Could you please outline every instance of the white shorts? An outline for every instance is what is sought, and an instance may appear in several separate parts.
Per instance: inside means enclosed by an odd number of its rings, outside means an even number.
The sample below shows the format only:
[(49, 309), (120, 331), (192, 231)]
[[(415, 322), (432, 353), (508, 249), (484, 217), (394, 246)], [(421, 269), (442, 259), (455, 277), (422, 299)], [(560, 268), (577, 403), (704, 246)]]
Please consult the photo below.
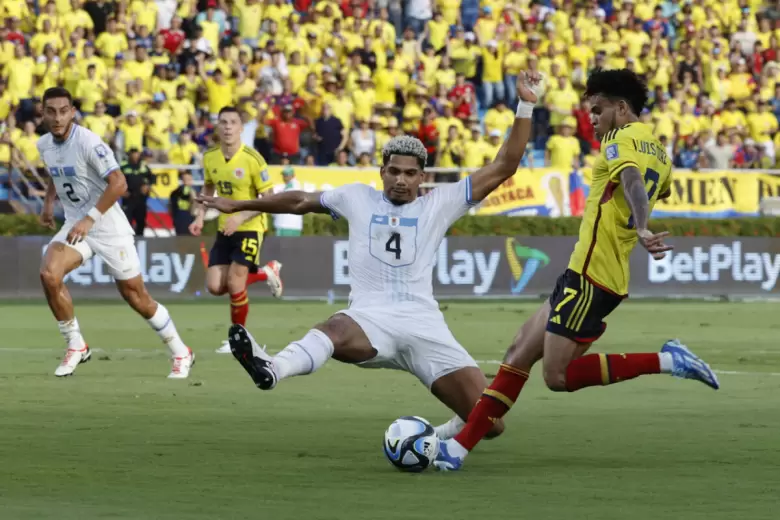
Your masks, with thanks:
[(357, 365), (366, 368), (385, 368), (402, 370), (412, 373), (429, 389), (437, 379), (465, 367), (477, 367), (476, 362), (452, 335), (441, 313), (437, 310), (426, 310), (420, 313), (404, 305), (403, 309), (399, 307), (349, 308), (338, 312), (352, 318), (362, 329), (378, 353), (374, 359)]
[(116, 280), (126, 280), (134, 278), (141, 274), (140, 262), (135, 245), (135, 237), (131, 235), (103, 235), (96, 237), (89, 235), (82, 241), (74, 245), (67, 244), (67, 236), (72, 226), (64, 226), (54, 237), (50, 243), (63, 243), (79, 252), (82, 257), (82, 265), (96, 255), (104, 262), (107, 272)]

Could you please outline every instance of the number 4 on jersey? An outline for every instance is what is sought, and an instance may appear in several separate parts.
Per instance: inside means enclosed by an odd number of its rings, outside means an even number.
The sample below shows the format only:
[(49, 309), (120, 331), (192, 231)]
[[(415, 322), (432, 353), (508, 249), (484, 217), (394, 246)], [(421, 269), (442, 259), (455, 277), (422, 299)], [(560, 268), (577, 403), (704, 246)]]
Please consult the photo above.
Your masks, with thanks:
[(385, 250), (395, 255), (395, 260), (400, 260), (401, 256), (400, 234), (396, 232), (392, 232), (385, 246)]

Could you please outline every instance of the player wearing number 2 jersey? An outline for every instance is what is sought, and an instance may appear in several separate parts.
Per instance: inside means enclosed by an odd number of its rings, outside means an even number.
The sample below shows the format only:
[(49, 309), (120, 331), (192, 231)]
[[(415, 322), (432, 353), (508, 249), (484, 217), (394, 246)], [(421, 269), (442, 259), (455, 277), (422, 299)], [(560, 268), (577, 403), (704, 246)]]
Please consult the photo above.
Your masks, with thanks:
[[(207, 288), (212, 295), (229, 294), (231, 323), (245, 325), (249, 310), (248, 286), (259, 281), (266, 281), (275, 297), (281, 297), (283, 288), (279, 273), (282, 264), (274, 260), (260, 267), (260, 255), (265, 229), (266, 215), (255, 212), (242, 212), (235, 215), (220, 215), (218, 234), (208, 257)], [(241, 143), (242, 122), (237, 109), (233, 107), (225, 107), (219, 111), (217, 133), (220, 145), (206, 152), (203, 157), (204, 175), (204, 195), (217, 194), (222, 198), (234, 200), (253, 200), (272, 187), (266, 162), (259, 153)], [(196, 218), (189, 229), (195, 235), (199, 235), (204, 227), (204, 209), (199, 207)], [(229, 345), (226, 340), (216, 352), (220, 353), (230, 353)]]
[(47, 190), (41, 217), (42, 222), (53, 227), (53, 208), (58, 196), (64, 208), (65, 224), (48, 245), (42, 264), (40, 275), (46, 297), (67, 345), (66, 355), (54, 373), (58, 376), (70, 376), (79, 364), (89, 361), (91, 353), (82, 336), (69, 293), (64, 283), (64, 276), (94, 256), (100, 257), (106, 270), (115, 280), (120, 293), (133, 309), (144, 317), (170, 349), (173, 359), (173, 368), (168, 377), (174, 379), (187, 378), (195, 356), (183, 343), (166, 308), (152, 299), (145, 289), (138, 256), (135, 248), (133, 231), (117, 202), (126, 191), (126, 181), (109, 146), (97, 135), (73, 122), (75, 111), (70, 93), (63, 88), (55, 87), (45, 91), (43, 98), (44, 121), (50, 131), (39, 139), (37, 146), (51, 177)]
[[(349, 185), (319, 194), (292, 191), (275, 194), (255, 201), (240, 202), (204, 197), (201, 201), (224, 212), (254, 210), (281, 214), (328, 213), (349, 222), (349, 254), (351, 290), (349, 307), (316, 326), (301, 339), (290, 344), (274, 357), (265, 354), (242, 326), (232, 326), (229, 339), (232, 352), (260, 389), (272, 389), (280, 379), (314, 372), (330, 358), (368, 368), (392, 368), (411, 372), (458, 416), (436, 430), (442, 437), (449, 438), (459, 430), (486, 385), (484, 376), (472, 358), (451, 334), (432, 294), (432, 272), (438, 248), (449, 226), (515, 173), (525, 150), (530, 131), (530, 117), (542, 88), (539, 75), (520, 76), (517, 88), (521, 102), (511, 132), (493, 162), (460, 182), (438, 188), (418, 198), (418, 188), (423, 180), (427, 154), (425, 146), (415, 137), (395, 137), (383, 147), (382, 192), (362, 184)], [(500, 421), (491, 429), (494, 435), (500, 433), (504, 425)]]
[(535, 362), (544, 359), (544, 381), (551, 390), (572, 392), (586, 387), (617, 383), (646, 374), (670, 373), (675, 376), (698, 380), (715, 389), (719, 387), (717, 378), (710, 368), (677, 340), (669, 340), (658, 353), (636, 354), (585, 354), (591, 344), (602, 335), (607, 325), (603, 321), (627, 295), (629, 280), (629, 255), (638, 240), (656, 260), (662, 258), (672, 247), (662, 243), (666, 233), (655, 234), (648, 230), (648, 218), (657, 199), (668, 195), (672, 166), (663, 146), (637, 118), (647, 101), (646, 86), (634, 72), (623, 70), (596, 71), (590, 76), (585, 94), (591, 98), (594, 126), (601, 139), (601, 154), (593, 168), (592, 184), (576, 245), (567, 270), (560, 277), (550, 299), (522, 327), (508, 351), (496, 377), (468, 418), (468, 423), (458, 435), (441, 443), (435, 464), (441, 470), (458, 470), (466, 456), (515, 403)]

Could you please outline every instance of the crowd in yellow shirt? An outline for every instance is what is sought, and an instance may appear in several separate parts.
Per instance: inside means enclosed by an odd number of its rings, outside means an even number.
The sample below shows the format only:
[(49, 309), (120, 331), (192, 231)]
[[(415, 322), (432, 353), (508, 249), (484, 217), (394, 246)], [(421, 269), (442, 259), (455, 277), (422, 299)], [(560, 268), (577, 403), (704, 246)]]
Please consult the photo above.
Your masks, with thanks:
[[(35, 104), (47, 87), (66, 86), (77, 101), (81, 123), (113, 144), (120, 153), (136, 148), (148, 150), (158, 162), (198, 161), (198, 150), (213, 144), (213, 119), (223, 106), (238, 105), (246, 122), (256, 123), (253, 143), (264, 156), (273, 150), (276, 137), (270, 125), (289, 104), (304, 124), (300, 161), (317, 154), (316, 122), (327, 105), (344, 130), (334, 153), (349, 150), (348, 160), (355, 164), (366, 153), (375, 164), (381, 157), (381, 145), (399, 132), (439, 137), (432, 145), (436, 165), (449, 168), (481, 166), (490, 161), (514, 119), (515, 81), (521, 69), (537, 70), (547, 75), (549, 88), (535, 115), (533, 144), (547, 165), (562, 168), (583, 166), (599, 143), (583, 132), (583, 118), (575, 119), (589, 71), (595, 68), (628, 68), (646, 76), (652, 103), (643, 118), (673, 149), (714, 140), (721, 131), (737, 145), (750, 138), (774, 161), (780, 111), (780, 23), (780, 15), (757, 0), (700, 0), (654, 3), (619, 0), (606, 4), (564, 1), (482, 0), (476, 14), (457, 0), (432, 0), (432, 17), (418, 34), (387, 10), (358, 2), (261, 0), (180, 0), (174, 10), (152, 0), (110, 1), (110, 13), (102, 17), (80, 0), (40, 0), (37, 10), (22, 0), (0, 0), (0, 117), (12, 142), (31, 165), (41, 164), (28, 142), (41, 129)], [(434, 134), (422, 127), (427, 108), (433, 111)], [(0, 144), (0, 161), (11, 153)]]

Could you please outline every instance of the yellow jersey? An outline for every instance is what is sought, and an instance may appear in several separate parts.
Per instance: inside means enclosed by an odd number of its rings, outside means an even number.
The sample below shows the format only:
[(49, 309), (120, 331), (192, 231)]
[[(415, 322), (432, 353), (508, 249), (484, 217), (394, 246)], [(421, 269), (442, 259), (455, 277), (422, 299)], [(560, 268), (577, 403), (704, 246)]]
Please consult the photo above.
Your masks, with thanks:
[[(250, 200), (257, 199), (258, 195), (271, 188), (273, 184), (270, 179), (267, 163), (257, 151), (242, 144), (240, 148), (230, 160), (226, 161), (220, 147), (213, 148), (204, 153), (203, 160), (205, 184), (214, 184), (218, 196), (228, 198), (232, 200)], [(255, 231), (262, 235), (266, 228), (264, 215), (258, 215), (239, 226), (236, 231)], [(228, 215), (220, 214), (219, 219), (219, 231), (223, 230)]]
[(635, 122), (609, 132), (602, 140), (601, 151), (593, 166), (591, 190), (587, 200), (578, 239), (568, 267), (601, 288), (621, 296), (627, 295), (629, 282), (629, 256), (638, 239), (631, 214), (622, 189), (620, 173), (627, 167), (637, 167), (644, 177), (651, 212), (659, 196), (671, 186), (672, 160), (667, 155), (664, 147), (652, 133), (649, 126)]

